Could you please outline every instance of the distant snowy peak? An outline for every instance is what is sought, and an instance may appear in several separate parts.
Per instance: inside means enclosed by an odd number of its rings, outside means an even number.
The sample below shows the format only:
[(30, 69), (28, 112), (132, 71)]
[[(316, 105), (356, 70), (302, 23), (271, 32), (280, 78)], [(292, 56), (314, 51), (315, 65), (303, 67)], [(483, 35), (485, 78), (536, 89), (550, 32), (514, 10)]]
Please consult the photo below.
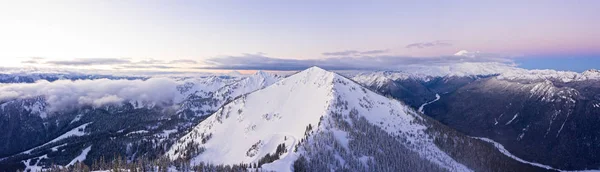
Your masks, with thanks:
[[(350, 118), (356, 120), (363, 119), (378, 127), (388, 134), (410, 140), (414, 145), (406, 145), (424, 158), (444, 168), (468, 171), (465, 167), (449, 157), (435, 146), (432, 139), (424, 133), (426, 127), (416, 121), (423, 119), (412, 110), (399, 102), (377, 94), (336, 73), (330, 72), (317, 67), (310, 68), (281, 80), (272, 85), (239, 98), (225, 105), (183, 137), (170, 148), (166, 155), (172, 160), (179, 159), (190, 160), (192, 165), (202, 162), (216, 164), (251, 164), (264, 162), (265, 158), (275, 154), (279, 157), (274, 162), (265, 164), (264, 169), (279, 171), (290, 171), (292, 163), (301, 155), (308, 154), (313, 150), (301, 148), (301, 144), (328, 144), (315, 135), (333, 134), (335, 139), (340, 142), (342, 147), (348, 147), (349, 134), (339, 129), (336, 120), (347, 120), (351, 124)], [(355, 160), (361, 158), (349, 153), (350, 159)]]
[(258, 70), (256, 73), (249, 77), (250, 78), (256, 80), (260, 80), (263, 82), (263, 86), (267, 86), (272, 84), (281, 79), (281, 77), (277, 75), (270, 73)]
[(585, 79), (589, 79), (600, 80), (600, 71), (596, 69), (585, 70), (581, 75), (580, 78)]
[(378, 72), (366, 72), (355, 75), (352, 79), (353, 80), (359, 83), (371, 86), (376, 86), (380, 87), (387, 84), (392, 83), (396, 80), (404, 80), (412, 78), (422, 78), (424, 77), (399, 71), (382, 71)]
[(453, 55), (457, 56), (461, 56), (465, 54), (470, 53), (466, 50), (461, 50), (459, 51)]
[(474, 57), (475, 55), (479, 54), (479, 51), (472, 52), (470, 51), (465, 50), (461, 50), (454, 54), (456, 56)]

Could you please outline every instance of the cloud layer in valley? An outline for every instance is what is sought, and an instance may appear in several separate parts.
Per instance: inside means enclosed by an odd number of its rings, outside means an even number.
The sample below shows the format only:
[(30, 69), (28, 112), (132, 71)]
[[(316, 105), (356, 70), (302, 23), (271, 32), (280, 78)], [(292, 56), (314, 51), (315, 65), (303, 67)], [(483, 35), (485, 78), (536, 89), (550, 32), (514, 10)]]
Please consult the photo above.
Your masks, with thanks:
[(44, 80), (31, 84), (6, 84), (0, 85), (0, 102), (15, 99), (28, 98), (40, 96), (44, 96), (50, 105), (50, 111), (72, 108), (81, 105), (90, 105), (97, 107), (109, 104), (118, 103), (127, 100), (132, 100), (144, 102), (171, 103), (179, 96), (177, 88), (178, 82), (172, 79), (164, 78), (152, 78), (147, 80), (112, 80), (106, 79), (69, 81), (71, 80), (60, 80), (53, 82), (49, 82)]

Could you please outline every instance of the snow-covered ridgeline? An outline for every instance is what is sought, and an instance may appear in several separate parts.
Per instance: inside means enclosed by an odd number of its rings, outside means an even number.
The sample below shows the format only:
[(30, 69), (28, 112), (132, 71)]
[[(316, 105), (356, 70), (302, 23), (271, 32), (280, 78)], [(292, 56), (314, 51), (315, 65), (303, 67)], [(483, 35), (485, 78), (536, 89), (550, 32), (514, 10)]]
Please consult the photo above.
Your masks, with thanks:
[[(416, 146), (410, 148), (423, 158), (436, 164), (443, 168), (462, 171), (470, 171), (467, 167), (455, 161), (437, 147), (424, 131), (426, 127), (416, 122), (420, 117), (412, 110), (401, 103), (377, 94), (366, 89), (346, 78), (319, 68), (313, 67), (276, 83), (266, 88), (241, 97), (226, 105), (197, 126), (168, 150), (167, 156), (173, 160), (178, 158), (190, 159), (192, 164), (203, 162), (215, 164), (237, 164), (244, 163), (249, 164), (258, 162), (265, 155), (274, 153), (279, 145), (283, 145), (289, 150), (297, 145), (299, 139), (305, 138), (305, 133), (326, 132), (334, 132), (338, 141), (342, 143), (347, 143), (348, 137), (338, 130), (333, 129), (320, 122), (331, 120), (334, 114), (347, 114), (352, 112), (364, 117), (369, 122), (380, 127), (391, 135), (404, 137)], [(281, 155), (279, 160), (264, 166), (265, 169), (280, 171), (289, 171), (296, 158), (307, 150), (301, 149), (297, 152), (287, 152)], [(306, 143), (315, 141), (307, 138)]]
[(399, 67), (398, 71), (362, 72), (352, 76), (352, 79), (362, 84), (381, 86), (392, 81), (398, 80), (415, 79), (424, 81), (428, 81), (434, 77), (467, 77), (488, 76), (497, 75), (496, 78), (501, 80), (532, 81), (540, 81), (549, 80), (563, 82), (568, 82), (592, 80), (600, 80), (600, 71), (592, 69), (579, 73), (570, 71), (544, 70), (531, 70), (520, 68), (512, 64), (493, 62), (464, 62), (466, 63), (443, 64), (434, 64), (426, 66), (418, 65), (410, 65)]
[[(287, 140), (295, 140), (302, 138), (308, 124), (317, 127), (320, 116), (325, 114), (328, 103), (331, 99), (331, 82), (333, 75), (323, 75), (311, 77), (312, 72), (308, 71), (304, 76), (295, 75), (291, 78), (287, 78), (268, 87), (237, 99), (225, 106), (195, 127), (190, 133), (186, 135), (175, 145), (167, 153), (170, 158), (174, 159), (186, 156), (185, 148), (189, 143), (201, 144), (205, 151), (198, 156), (192, 156), (192, 164), (203, 162), (219, 164), (234, 164), (256, 162), (268, 153), (272, 153), (279, 144)], [(257, 147), (257, 151), (249, 150), (252, 146)]]
[(510, 70), (502, 73), (497, 77), (498, 79), (513, 80), (532, 80), (536, 81), (541, 80), (554, 80), (562, 82), (584, 81), (587, 80), (600, 80), (600, 71), (593, 69), (580, 73), (569, 71), (545, 70), (534, 70), (518, 69)]

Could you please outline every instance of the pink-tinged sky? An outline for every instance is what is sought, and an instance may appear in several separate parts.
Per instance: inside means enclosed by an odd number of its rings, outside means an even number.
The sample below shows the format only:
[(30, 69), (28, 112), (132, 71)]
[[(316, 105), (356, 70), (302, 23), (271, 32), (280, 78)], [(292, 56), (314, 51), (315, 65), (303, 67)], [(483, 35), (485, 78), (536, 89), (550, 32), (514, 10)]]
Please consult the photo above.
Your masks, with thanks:
[(387, 55), (421, 57), (452, 55), (460, 50), (467, 50), (503, 54), (522, 57), (534, 56), (538, 58), (600, 55), (600, 1), (594, 0), (557, 1), (553, 0), (512, 1), (462, 0), (426, 1), (289, 1), (117, 1), (61, 1), (7, 1), (0, 4), (0, 58), (4, 62), (3, 66), (26, 66), (34, 63), (20, 63), (31, 57), (43, 57), (44, 61), (61, 61), (94, 58), (126, 59), (130, 61), (153, 59), (167, 63), (173, 60), (192, 60), (199, 63), (184, 63), (189, 66), (206, 66), (204, 60), (224, 56), (242, 56), (246, 53), (282, 59), (327, 59), (337, 52), (367, 52), (357, 55)]

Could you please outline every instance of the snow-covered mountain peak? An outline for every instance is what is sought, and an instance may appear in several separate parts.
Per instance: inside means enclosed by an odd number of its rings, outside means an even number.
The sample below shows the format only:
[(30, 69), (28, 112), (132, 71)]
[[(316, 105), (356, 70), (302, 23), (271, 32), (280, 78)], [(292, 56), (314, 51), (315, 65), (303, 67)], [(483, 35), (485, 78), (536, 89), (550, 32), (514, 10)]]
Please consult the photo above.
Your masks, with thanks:
[(260, 71), (255, 72), (254, 74), (249, 77), (252, 78), (261, 78), (269, 82), (269, 83), (273, 83), (278, 80), (279, 80), (279, 76), (278, 76), (274, 74), (259, 70)]
[(466, 50), (461, 50), (459, 51), (453, 55), (457, 56), (464, 56), (469, 54), (472, 53)]
[(582, 76), (579, 76), (583, 79), (581, 80), (587, 79), (591, 79), (600, 80), (600, 70), (594, 69), (590, 69), (585, 71), (580, 75)]
[[(355, 138), (349, 138), (347, 128), (341, 129), (340, 120), (344, 121), (352, 127), (355, 121), (350, 120), (359, 120), (381, 128), (383, 132), (410, 140), (411, 144), (406, 146), (424, 158), (447, 169), (466, 169), (463, 165), (456, 162), (436, 147), (431, 139), (425, 133), (426, 127), (417, 121), (424, 120), (413, 110), (398, 101), (381, 96), (338, 74), (315, 67), (311, 67), (265, 88), (240, 97), (222, 107), (208, 118), (199, 124), (170, 148), (166, 155), (173, 160), (178, 159), (189, 160), (193, 165), (202, 162), (214, 164), (243, 164), (268, 163), (263, 167), (268, 170), (283, 171), (291, 171), (291, 164), (300, 156), (312, 151), (300, 145), (322, 144), (320, 138), (323, 134), (329, 134), (349, 151), (348, 146), (348, 141)], [(348, 154), (345, 158), (358, 159), (357, 155)]]
[(270, 75), (266, 72), (261, 70), (259, 70), (255, 72), (254, 75), (260, 75), (264, 76), (265, 75)]
[(279, 76), (266, 72), (262, 71), (258, 71), (254, 74), (249, 76), (242, 79), (242, 81), (237, 84), (241, 87), (245, 87), (249, 84), (254, 85), (259, 85), (262, 86), (257, 88), (261, 88), (272, 84), (278, 81), (280, 78)]
[(465, 57), (474, 58), (479, 56), (483, 56), (488, 55), (490, 54), (486, 54), (479, 51), (472, 51), (462, 50), (454, 54), (454, 56), (458, 56)]
[[(171, 159), (191, 159), (192, 163), (205, 162), (219, 164), (255, 163), (268, 153), (272, 153), (279, 144), (284, 143), (288, 146), (296, 145), (302, 137), (308, 125), (317, 126), (321, 115), (326, 114), (329, 103), (333, 98), (332, 93), (334, 73), (317, 68), (311, 68), (291, 76), (263, 89), (241, 97), (224, 106), (196, 127), (169, 150), (168, 155)], [(192, 149), (203, 151), (198, 152), (188, 151)]]
[(314, 66), (309, 68), (308, 68), (298, 73), (310, 73), (314, 75), (332, 74), (334, 73), (329, 71), (328, 71), (316, 66)]
[(583, 72), (585, 74), (600, 74), (600, 70), (596, 69), (590, 69)]
[(359, 74), (351, 78), (355, 81), (366, 85), (373, 86), (381, 87), (384, 85), (389, 84), (387, 83), (393, 84), (393, 81), (398, 80), (405, 80), (411, 78), (424, 78), (417, 75), (410, 74), (405, 72), (397, 71), (382, 71), (378, 72), (367, 72)]

